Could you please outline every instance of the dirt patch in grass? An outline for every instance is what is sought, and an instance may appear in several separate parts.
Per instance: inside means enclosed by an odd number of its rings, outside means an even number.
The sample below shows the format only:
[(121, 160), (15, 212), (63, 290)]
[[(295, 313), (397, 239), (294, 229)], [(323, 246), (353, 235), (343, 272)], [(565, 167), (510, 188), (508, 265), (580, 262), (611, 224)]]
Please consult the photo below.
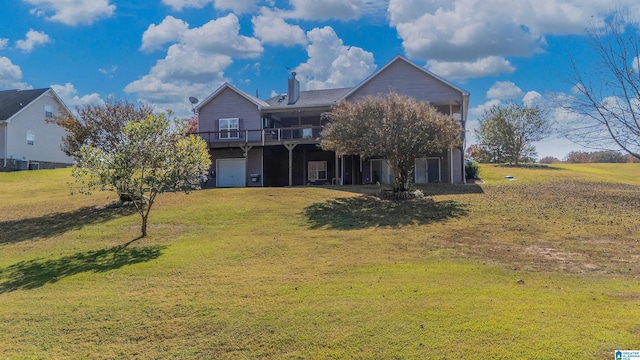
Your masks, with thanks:
[(467, 223), (459, 224), (450, 222), (446, 225), (456, 228), (455, 246), (463, 255), (476, 257), (482, 261), (501, 264), (518, 269), (536, 271), (556, 271), (576, 273), (610, 273), (640, 276), (640, 243), (637, 235), (640, 231), (640, 187), (631, 185), (569, 180), (571, 181), (519, 184), (483, 185), (484, 193), (480, 199), (468, 199), (470, 212)]

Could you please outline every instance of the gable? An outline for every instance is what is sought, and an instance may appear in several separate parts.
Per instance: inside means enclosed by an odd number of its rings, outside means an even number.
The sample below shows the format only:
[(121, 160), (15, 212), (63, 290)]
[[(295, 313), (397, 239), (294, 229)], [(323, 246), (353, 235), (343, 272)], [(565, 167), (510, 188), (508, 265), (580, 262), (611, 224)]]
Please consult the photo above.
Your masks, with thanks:
[(229, 87), (222, 89), (211, 99), (208, 102), (198, 109), (199, 123), (199, 132), (213, 131), (217, 131), (217, 121), (222, 118), (236, 118), (243, 119), (246, 128), (259, 129), (261, 122), (260, 110), (255, 103), (249, 100), (244, 96), (235, 91)]
[(463, 99), (463, 93), (440, 79), (430, 74), (426, 71), (411, 64), (402, 58), (398, 58), (365, 81), (346, 97), (347, 101), (367, 96), (375, 96), (392, 92), (411, 97), (419, 101), (423, 101), (433, 103), (442, 103), (461, 102)]
[(12, 90), (0, 91), (0, 120), (8, 120), (27, 106), (36, 99), (50, 89), (47, 88), (41, 88), (43, 89), (25, 90)]

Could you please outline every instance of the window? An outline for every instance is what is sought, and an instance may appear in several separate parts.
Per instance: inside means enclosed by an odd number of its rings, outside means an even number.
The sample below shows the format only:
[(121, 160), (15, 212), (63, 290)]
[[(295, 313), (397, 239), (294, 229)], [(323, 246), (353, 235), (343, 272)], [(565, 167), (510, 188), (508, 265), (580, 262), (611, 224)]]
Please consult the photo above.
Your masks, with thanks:
[(33, 132), (34, 131), (28, 131), (26, 137), (27, 145), (34, 145), (35, 136)]
[(230, 118), (228, 119), (219, 119), (219, 132), (220, 130), (219, 137), (221, 139), (236, 139), (240, 137), (238, 132), (239, 128), (239, 118)]
[(302, 129), (302, 138), (305, 139), (311, 139), (313, 136), (313, 129), (309, 128), (306, 128)]
[(45, 118), (49, 119), (52, 118), (53, 118), (53, 109), (51, 105), (46, 105), (44, 106), (45, 114)]
[(308, 181), (327, 180), (327, 161), (308, 161)]

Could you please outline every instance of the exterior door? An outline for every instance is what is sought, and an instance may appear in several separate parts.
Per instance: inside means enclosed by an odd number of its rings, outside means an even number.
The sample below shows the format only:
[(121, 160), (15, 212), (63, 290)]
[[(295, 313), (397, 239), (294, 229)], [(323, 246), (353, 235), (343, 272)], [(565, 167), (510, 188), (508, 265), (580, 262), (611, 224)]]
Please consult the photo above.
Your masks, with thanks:
[(420, 158), (415, 160), (415, 167), (414, 171), (415, 175), (415, 183), (419, 184), (440, 182), (440, 158)]
[(386, 160), (382, 159), (374, 159), (370, 161), (371, 167), (371, 175), (372, 183), (380, 182), (382, 184), (390, 184), (393, 182), (392, 179), (391, 169)]
[(245, 158), (234, 158), (232, 159), (217, 159), (216, 182), (216, 187), (246, 187), (246, 175)]

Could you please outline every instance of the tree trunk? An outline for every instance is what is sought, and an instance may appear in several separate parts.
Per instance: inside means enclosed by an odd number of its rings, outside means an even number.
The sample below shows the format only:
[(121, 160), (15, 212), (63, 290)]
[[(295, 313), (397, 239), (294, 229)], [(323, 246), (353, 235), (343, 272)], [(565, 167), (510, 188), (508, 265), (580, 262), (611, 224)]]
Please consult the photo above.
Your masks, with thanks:
[(147, 236), (147, 225), (148, 213), (146, 216), (142, 216), (141, 234), (141, 238), (143, 238)]

